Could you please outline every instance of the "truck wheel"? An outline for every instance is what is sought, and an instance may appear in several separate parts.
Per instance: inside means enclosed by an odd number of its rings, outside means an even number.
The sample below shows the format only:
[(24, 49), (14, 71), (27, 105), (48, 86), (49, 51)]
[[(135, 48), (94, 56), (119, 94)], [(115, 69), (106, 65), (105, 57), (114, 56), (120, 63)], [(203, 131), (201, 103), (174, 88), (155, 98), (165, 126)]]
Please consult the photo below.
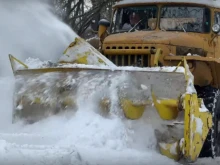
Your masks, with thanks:
[(219, 134), (220, 125), (219, 127), (220, 121), (220, 91), (217, 89), (210, 86), (201, 87), (197, 86), (194, 87), (196, 88), (198, 97), (203, 99), (204, 103), (206, 107), (211, 113), (213, 117), (213, 125), (211, 129), (210, 129), (207, 137), (205, 141), (200, 154), (199, 157), (210, 157), (215, 158), (213, 157), (219, 156), (220, 144), (220, 132)]

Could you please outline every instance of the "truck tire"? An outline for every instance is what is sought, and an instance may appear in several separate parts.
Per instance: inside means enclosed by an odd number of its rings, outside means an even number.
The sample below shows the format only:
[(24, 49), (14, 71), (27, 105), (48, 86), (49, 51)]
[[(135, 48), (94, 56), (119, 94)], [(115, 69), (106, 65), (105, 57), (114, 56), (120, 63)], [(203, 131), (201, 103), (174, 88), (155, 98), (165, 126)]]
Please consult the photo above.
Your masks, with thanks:
[(211, 129), (210, 129), (207, 137), (205, 141), (200, 154), (199, 157), (210, 157), (214, 158), (218, 156), (219, 156), (220, 142), (220, 135), (219, 131), (220, 127), (219, 128), (220, 118), (220, 93), (219, 89), (214, 88), (210, 86), (201, 87), (197, 86), (195, 86), (195, 87), (197, 91), (198, 98), (202, 98), (206, 107), (212, 115), (213, 119), (213, 125)]

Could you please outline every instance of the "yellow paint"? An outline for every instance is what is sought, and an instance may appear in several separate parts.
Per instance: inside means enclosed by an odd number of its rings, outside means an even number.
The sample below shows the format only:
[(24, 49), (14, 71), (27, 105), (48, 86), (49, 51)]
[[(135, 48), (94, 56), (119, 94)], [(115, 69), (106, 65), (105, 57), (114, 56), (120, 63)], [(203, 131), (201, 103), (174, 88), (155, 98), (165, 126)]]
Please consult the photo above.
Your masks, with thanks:
[(131, 100), (127, 99), (122, 99), (121, 102), (121, 106), (123, 110), (125, 115), (128, 119), (132, 119), (132, 120), (141, 118), (142, 114), (143, 115), (146, 105), (147, 104), (134, 104)]
[(77, 43), (78, 42), (81, 40), (76, 37), (74, 41), (71, 43), (70, 44), (64, 51), (63, 54), (66, 55), (68, 55), (66, 53), (68, 49), (69, 48), (75, 46)]
[(176, 141), (172, 143), (159, 143), (159, 146), (161, 154), (166, 156), (171, 159), (175, 159), (173, 160), (178, 161), (181, 157), (181, 152), (180, 148), (179, 141)]
[(104, 33), (106, 32), (107, 28), (107, 27), (103, 25), (99, 25), (98, 36), (101, 38)]
[(15, 71), (15, 65), (14, 67), (15, 64), (13, 63), (17, 62), (22, 65), (25, 69), (28, 69), (28, 66), (21, 61), (14, 57), (13, 55), (9, 54), (9, 59), (11, 63), (11, 66), (14, 73)]
[(41, 99), (42, 98), (36, 97), (33, 102), (33, 103), (37, 104), (41, 104), (42, 103)]
[(182, 63), (182, 61), (180, 61), (173, 72), (174, 72), (179, 68)]
[(189, 162), (195, 162), (197, 159), (200, 153), (210, 128), (212, 127), (212, 116), (210, 112), (200, 112), (199, 109), (201, 106), (201, 99), (198, 99), (196, 94), (186, 94), (183, 99), (184, 107), (184, 136), (182, 145), (180, 147), (180, 144), (176, 145), (176, 149), (175, 149), (178, 154), (174, 154), (170, 152), (172, 147), (174, 143), (159, 143), (160, 145), (160, 153), (172, 159), (177, 160), (183, 155), (185, 159)]
[(159, 47), (156, 51), (156, 53), (154, 57), (154, 66), (158, 66), (159, 59), (162, 53), (161, 49)]
[[(200, 112), (199, 109), (200, 105), (196, 94), (187, 94), (185, 95), (184, 104), (185, 108), (184, 135), (184, 149), (183, 147), (184, 152), (184, 156), (187, 160), (191, 162), (195, 162), (197, 159), (201, 151), (203, 144), (212, 125), (212, 115), (208, 112)], [(200, 127), (199, 123), (202, 122), (202, 126), (200, 129)]]
[(68, 97), (67, 97), (63, 99), (62, 103), (66, 108), (66, 106), (69, 107), (73, 107), (75, 104), (74, 100), (72, 98)]
[[(108, 55), (111, 60), (111, 56), (124, 55), (142, 55), (149, 54), (143, 51), (147, 51), (151, 49), (151, 47), (157, 48), (161, 48), (163, 52), (159, 59), (160, 63), (164, 66), (176, 66), (181, 60), (184, 55), (188, 60), (193, 61), (193, 67), (192, 73), (195, 78), (194, 85), (210, 85), (214, 87), (220, 88), (220, 47), (220, 39), (219, 35), (212, 32), (212, 27), (214, 24), (215, 16), (214, 18), (216, 12), (220, 12), (220, 8), (218, 8), (211, 6), (206, 6), (210, 11), (210, 19), (209, 24), (210, 32), (199, 33), (195, 32), (171, 31), (162, 31), (160, 28), (160, 20), (161, 22), (160, 14), (161, 8), (165, 5), (169, 5), (169, 2), (165, 2), (159, 3), (155, 2), (154, 4), (158, 6), (158, 15), (157, 19), (154, 19), (154, 23), (155, 27), (154, 30), (147, 31), (147, 30), (124, 33), (125, 32), (119, 33), (109, 34), (104, 39), (101, 45), (101, 51), (104, 55)], [(198, 55), (203, 54), (200, 56), (188, 56), (180, 51), (177, 52), (177, 48), (185, 49), (190, 50), (195, 49), (200, 50), (194, 54)], [(150, 57), (148, 66), (151, 67), (155, 66), (154, 56)], [(201, 66), (197, 61), (204, 62), (205, 68), (204, 66), (202, 70), (206, 71), (201, 75)], [(125, 4), (114, 7), (114, 11), (119, 7), (126, 7), (128, 4)], [(152, 2), (147, 2), (140, 5), (147, 5)], [(189, 3), (184, 3), (184, 5), (193, 5), (195, 4)], [(134, 3), (129, 5), (138, 5)], [(148, 46), (148, 49), (144, 48)]]
[(154, 105), (154, 106), (156, 109), (161, 119), (167, 120), (171, 120), (176, 118), (178, 115), (178, 101), (173, 99), (159, 100), (158, 100), (153, 92), (152, 93), (152, 97)]
[[(85, 55), (82, 56), (81, 55), (78, 55), (79, 56), (79, 58), (78, 58), (73, 62), (78, 64), (88, 64), (87, 58), (88, 58), (88, 54), (89, 54), (89, 52), (85, 52)], [(81, 56), (81, 57), (80, 57)]]

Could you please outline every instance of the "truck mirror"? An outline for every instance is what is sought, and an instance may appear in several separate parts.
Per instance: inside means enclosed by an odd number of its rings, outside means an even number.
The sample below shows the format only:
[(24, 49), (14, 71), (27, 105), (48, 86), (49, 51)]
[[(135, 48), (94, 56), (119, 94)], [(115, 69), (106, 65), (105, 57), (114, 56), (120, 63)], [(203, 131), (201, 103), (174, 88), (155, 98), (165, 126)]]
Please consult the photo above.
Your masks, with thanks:
[(105, 19), (101, 19), (99, 22), (99, 28), (98, 33), (99, 37), (103, 36), (101, 35), (105, 33), (107, 29), (110, 25), (110, 22), (109, 21)]

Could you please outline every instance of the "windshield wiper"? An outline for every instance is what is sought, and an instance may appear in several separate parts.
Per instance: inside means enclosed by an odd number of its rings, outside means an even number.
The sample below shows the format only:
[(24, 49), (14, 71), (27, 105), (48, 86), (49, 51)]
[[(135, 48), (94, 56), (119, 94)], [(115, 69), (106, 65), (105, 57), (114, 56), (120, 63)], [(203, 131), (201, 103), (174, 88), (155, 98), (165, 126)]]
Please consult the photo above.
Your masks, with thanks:
[(183, 28), (183, 24), (181, 24), (181, 26), (184, 32), (186, 33), (186, 31), (184, 27)]
[(131, 32), (135, 27), (136, 29), (136, 27), (140, 22), (144, 20), (144, 18), (142, 19), (134, 25), (135, 26), (131, 28), (128, 32)]

